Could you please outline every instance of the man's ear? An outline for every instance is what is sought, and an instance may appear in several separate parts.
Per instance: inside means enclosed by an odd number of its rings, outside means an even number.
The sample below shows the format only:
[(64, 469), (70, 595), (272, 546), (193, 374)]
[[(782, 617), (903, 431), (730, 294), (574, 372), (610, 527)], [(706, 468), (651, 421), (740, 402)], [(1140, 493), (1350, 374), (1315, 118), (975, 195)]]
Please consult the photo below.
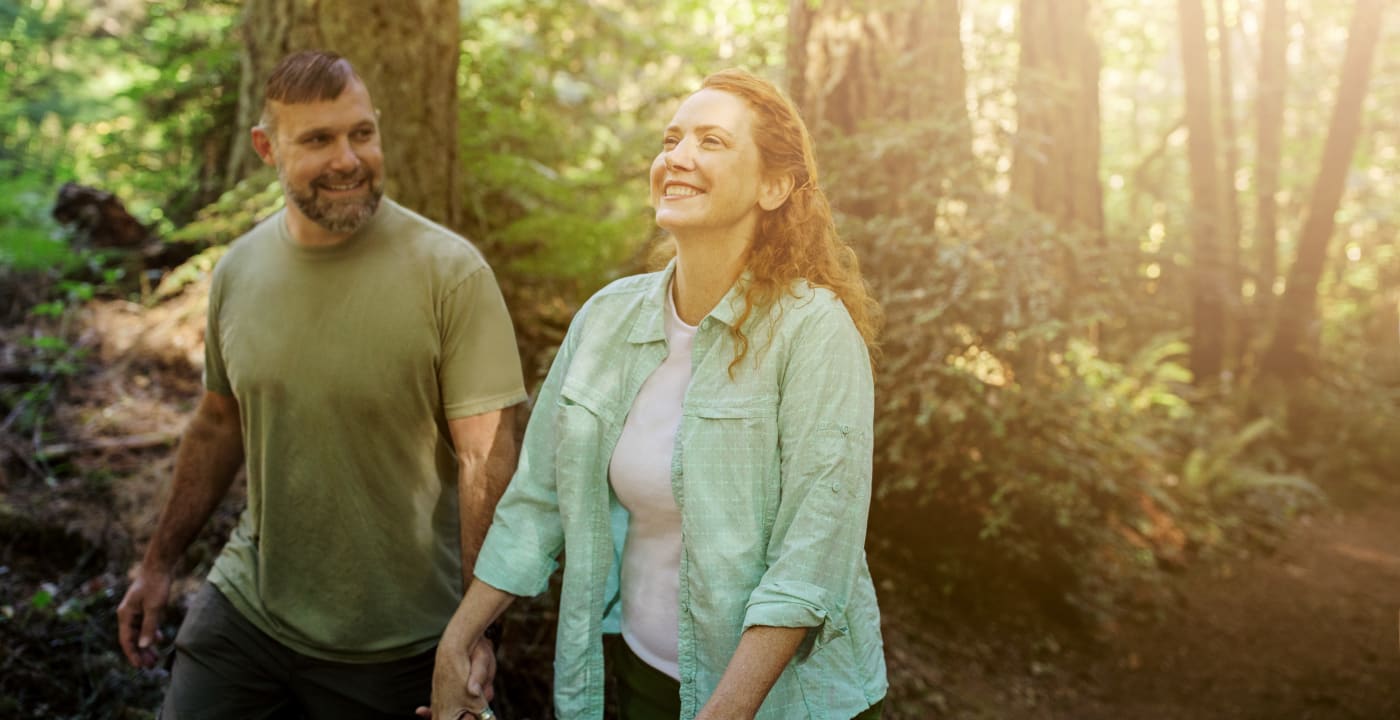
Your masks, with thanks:
[(764, 211), (772, 211), (781, 207), (790, 196), (794, 185), (794, 179), (790, 173), (783, 173), (766, 177), (760, 187), (758, 204)]
[(276, 166), (275, 143), (267, 128), (258, 124), (251, 129), (251, 139), (253, 148), (266, 165)]

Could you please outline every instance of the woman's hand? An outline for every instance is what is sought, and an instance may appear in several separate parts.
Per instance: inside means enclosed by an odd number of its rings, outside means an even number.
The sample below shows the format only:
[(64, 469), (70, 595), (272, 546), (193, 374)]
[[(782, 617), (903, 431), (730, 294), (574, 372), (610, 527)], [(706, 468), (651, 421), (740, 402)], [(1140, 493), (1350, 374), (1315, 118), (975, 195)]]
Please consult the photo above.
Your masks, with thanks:
[(485, 638), (477, 638), (469, 652), (461, 652), (459, 643), (451, 642), (445, 637), (439, 646), (434, 667), (431, 707), (418, 707), (417, 716), (434, 720), (459, 720), (476, 717), (485, 709), (494, 696), (493, 682), (496, 666), (493, 643)]

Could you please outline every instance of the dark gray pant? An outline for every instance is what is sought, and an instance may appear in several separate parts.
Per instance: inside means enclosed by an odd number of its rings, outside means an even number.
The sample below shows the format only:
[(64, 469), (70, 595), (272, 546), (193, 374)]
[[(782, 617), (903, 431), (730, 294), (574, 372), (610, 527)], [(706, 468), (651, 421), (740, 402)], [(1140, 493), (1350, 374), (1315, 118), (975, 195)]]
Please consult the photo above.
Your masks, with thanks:
[(206, 582), (195, 598), (177, 636), (170, 688), (159, 717), (163, 720), (377, 720), (414, 718), (414, 708), (429, 703), (435, 650), (397, 661), (366, 664), (339, 663), (308, 657), (285, 647), (250, 623), (213, 585)]

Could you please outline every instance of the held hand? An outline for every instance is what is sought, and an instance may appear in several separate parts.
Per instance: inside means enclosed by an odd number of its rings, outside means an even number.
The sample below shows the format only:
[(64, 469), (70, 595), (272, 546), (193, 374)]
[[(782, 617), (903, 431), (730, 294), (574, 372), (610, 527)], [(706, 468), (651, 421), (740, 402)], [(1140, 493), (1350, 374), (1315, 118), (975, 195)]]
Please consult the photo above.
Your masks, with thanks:
[(434, 720), (462, 720), (479, 716), (494, 697), (493, 683), (496, 666), (493, 643), (480, 637), (466, 654), (452, 650), (455, 643), (445, 641), (439, 645), (434, 668), (431, 708), (418, 707), (417, 716)]
[(143, 668), (153, 668), (158, 660), (155, 645), (163, 639), (158, 628), (169, 598), (171, 583), (170, 574), (139, 566), (135, 572), (133, 581), (117, 609), (119, 642), (124, 655), (133, 666)]

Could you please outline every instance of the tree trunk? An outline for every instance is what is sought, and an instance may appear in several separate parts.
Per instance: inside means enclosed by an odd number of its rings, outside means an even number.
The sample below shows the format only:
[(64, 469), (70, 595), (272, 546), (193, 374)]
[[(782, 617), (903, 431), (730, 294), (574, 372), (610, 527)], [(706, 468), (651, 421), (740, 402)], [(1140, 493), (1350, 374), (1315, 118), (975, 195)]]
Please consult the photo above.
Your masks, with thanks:
[(1103, 237), (1102, 191), (1099, 175), (1100, 146), (1099, 91), (1100, 52), (1088, 26), (1089, 0), (1064, 0), (1053, 4), (1044, 0), (1022, 0), (1020, 14), (1020, 69), (1016, 92), (1018, 125), (1011, 179), (1013, 192), (1025, 197), (1032, 207), (1055, 219), (1062, 229), (1084, 231), (1097, 240)]
[(1193, 325), (1190, 358), (1190, 365), (1196, 384), (1210, 384), (1218, 380), (1223, 364), (1227, 286), (1219, 238), (1222, 221), (1218, 206), (1220, 199), (1210, 95), (1210, 77), (1205, 19), (1201, 0), (1179, 0), (1179, 25), (1184, 74), (1192, 202), (1190, 221), (1193, 243), (1192, 275)]
[(1233, 352), (1231, 356), (1237, 361), (1243, 357), (1246, 345), (1243, 332), (1244, 316), (1242, 309), (1242, 285), (1244, 277), (1240, 248), (1240, 221), (1235, 180), (1239, 165), (1238, 141), (1234, 112), (1235, 101), (1230, 41), (1232, 35), (1224, 0), (1215, 0), (1217, 35), (1219, 98), (1221, 112), (1220, 131), (1224, 164), (1220, 189), (1221, 226), (1220, 236), (1227, 266), (1225, 274), (1228, 285), (1226, 300), (1226, 317), (1233, 319), (1227, 335), (1233, 335)]
[(237, 131), (225, 183), (230, 186), (261, 166), (248, 141), (248, 129), (257, 123), (262, 109), (264, 82), (277, 62), (289, 52), (317, 47), (346, 55), (364, 80), (381, 114), (387, 195), (423, 215), (453, 227), (459, 226), (456, 81), (459, 53), (459, 3), (449, 0), (413, 0), (397, 3), (350, 0), (331, 3), (312, 0), (247, 0), (244, 10), (242, 71)]
[(1278, 241), (1277, 234), (1278, 212), (1277, 194), (1279, 186), (1286, 78), (1288, 37), (1286, 0), (1265, 0), (1261, 30), (1261, 45), (1258, 76), (1256, 170), (1255, 175), (1257, 194), (1255, 241), (1257, 262), (1254, 318), (1261, 323), (1267, 322), (1273, 309), (1274, 285), (1278, 276)]
[[(893, 0), (881, 4), (858, 0), (790, 0), (788, 52), (789, 92), (815, 136), (846, 136), (880, 127), (883, 136), (899, 138), (880, 169), (896, 192), (874, 193), (842, 208), (864, 218), (883, 213), (924, 214), (936, 206), (950, 179), (972, 165), (970, 122), (966, 110), (966, 81), (959, 30), (959, 0)], [(931, 158), (939, 165), (930, 170), (927, 164)]]
[(1322, 157), (1299, 242), (1298, 255), (1290, 271), (1284, 295), (1281, 299), (1274, 338), (1263, 362), (1264, 371), (1277, 377), (1291, 378), (1305, 374), (1316, 351), (1318, 332), (1316, 318), (1317, 292), (1335, 222), (1335, 216), (1346, 182), (1346, 176), (1358, 139), (1362, 111), (1381, 25), (1384, 0), (1358, 0), (1354, 12), (1336, 100)]

